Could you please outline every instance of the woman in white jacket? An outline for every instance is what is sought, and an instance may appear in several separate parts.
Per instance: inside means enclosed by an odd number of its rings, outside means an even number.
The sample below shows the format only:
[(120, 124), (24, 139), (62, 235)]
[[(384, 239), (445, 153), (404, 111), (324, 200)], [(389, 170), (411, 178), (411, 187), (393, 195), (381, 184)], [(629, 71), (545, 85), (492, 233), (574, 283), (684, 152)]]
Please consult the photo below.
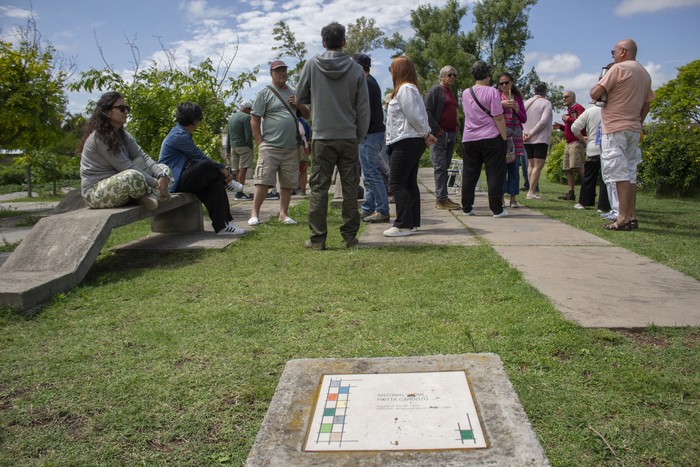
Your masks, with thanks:
[(406, 56), (398, 56), (392, 62), (390, 68), (394, 88), (387, 110), (386, 139), (387, 152), (390, 156), (390, 187), (395, 200), (396, 216), (393, 227), (383, 232), (386, 237), (410, 236), (420, 225), (420, 192), (418, 186), (417, 177), (420, 159), (427, 146), (435, 143), (436, 139), (431, 133), (426, 110), (418, 86), (414, 63)]

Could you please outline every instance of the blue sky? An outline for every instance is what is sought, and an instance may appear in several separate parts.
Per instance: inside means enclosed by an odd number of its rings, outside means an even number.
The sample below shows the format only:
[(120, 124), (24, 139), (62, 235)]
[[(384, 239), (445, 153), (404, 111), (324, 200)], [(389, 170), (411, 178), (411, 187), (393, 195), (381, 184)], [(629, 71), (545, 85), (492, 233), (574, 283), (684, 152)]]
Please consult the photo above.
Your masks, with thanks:
[[(135, 39), (143, 66), (164, 58), (161, 44), (174, 51), (179, 63), (186, 64), (190, 58), (198, 63), (203, 57), (235, 56), (232, 72), (249, 71), (256, 65), (262, 65), (256, 85), (245, 91), (244, 96), (250, 98), (270, 80), (265, 66), (273, 56), (272, 28), (276, 21), (285, 20), (299, 39), (305, 42), (310, 56), (321, 51), (320, 28), (333, 20), (347, 25), (362, 15), (373, 19), (388, 37), (396, 30), (408, 38), (412, 31), (408, 23), (411, 10), (421, 3), (414, 0), (394, 0), (390, 2), (371, 0), (288, 0), (284, 1), (268, 0), (123, 0), (119, 3), (90, 0), (32, 0), (34, 15), (42, 38), (49, 41), (64, 54), (77, 59), (77, 71), (105, 67), (95, 40), (102, 46), (102, 54), (111, 67), (126, 74), (133, 68), (134, 58), (126, 42)], [(579, 102), (587, 104), (588, 90), (595, 84), (601, 67), (610, 60), (610, 51), (618, 40), (629, 37), (635, 39), (639, 47), (638, 60), (651, 72), (654, 88), (677, 76), (676, 68), (700, 57), (700, 37), (697, 32), (700, 15), (700, 0), (607, 0), (571, 1), (541, 0), (530, 10), (530, 29), (533, 36), (525, 48), (526, 71), (534, 65), (542, 78), (576, 91)], [(29, 0), (3, 0), (0, 4), (0, 37), (11, 41), (13, 27), (23, 23), (30, 5)], [(386, 71), (389, 58), (387, 51), (373, 51), (373, 73), (383, 88), (390, 87), (390, 79)], [(81, 112), (90, 99), (96, 99), (100, 94), (70, 94), (70, 112)], [(462, 1), (470, 9), (463, 23), (465, 31), (474, 28), (471, 13), (472, 1)], [(422, 3), (443, 7), (445, 0)]]

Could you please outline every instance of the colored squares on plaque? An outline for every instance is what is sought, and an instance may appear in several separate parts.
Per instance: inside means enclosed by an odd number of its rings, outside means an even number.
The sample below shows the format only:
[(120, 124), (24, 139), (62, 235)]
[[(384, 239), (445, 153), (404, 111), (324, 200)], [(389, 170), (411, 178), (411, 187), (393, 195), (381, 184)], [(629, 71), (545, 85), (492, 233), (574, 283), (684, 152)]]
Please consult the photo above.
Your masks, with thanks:
[(329, 393), (327, 399), (329, 401), (334, 401), (338, 399), (338, 394), (336, 393)]
[(341, 409), (341, 408), (345, 408), (347, 405), (347, 401), (343, 400), (344, 401), (337, 401), (336, 406), (336, 408)]
[(460, 434), (461, 440), (474, 440), (474, 435), (473, 430), (460, 430)]
[(320, 433), (331, 433), (332, 429), (332, 424), (328, 423), (322, 423), (320, 429)]
[(339, 387), (339, 394), (348, 394), (350, 389), (350, 386), (343, 386)]
[(339, 416), (335, 416), (333, 420), (333, 423), (336, 424), (340, 424), (344, 423), (345, 419), (345, 416), (341, 416), (343, 415)]
[(325, 408), (324, 411), (323, 415), (324, 417), (329, 416), (334, 416), (335, 414), (336, 409), (334, 408)]

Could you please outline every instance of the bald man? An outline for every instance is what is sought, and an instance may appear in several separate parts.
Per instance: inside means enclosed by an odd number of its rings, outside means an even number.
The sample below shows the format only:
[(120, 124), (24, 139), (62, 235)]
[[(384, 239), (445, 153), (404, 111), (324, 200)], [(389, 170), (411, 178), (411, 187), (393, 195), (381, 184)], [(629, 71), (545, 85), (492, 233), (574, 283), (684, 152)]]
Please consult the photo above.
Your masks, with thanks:
[(632, 39), (626, 39), (617, 43), (612, 51), (614, 64), (590, 91), (591, 98), (596, 101), (604, 94), (608, 96), (607, 105), (602, 108), (602, 153), (601, 157), (603, 177), (606, 183), (616, 183), (619, 201), (619, 214), (617, 220), (604, 226), (607, 230), (626, 231), (638, 228), (636, 216), (636, 185), (637, 165), (639, 161), (638, 148), (643, 123), (649, 111), (654, 94), (651, 88), (651, 77), (644, 67), (636, 61), (637, 45)]

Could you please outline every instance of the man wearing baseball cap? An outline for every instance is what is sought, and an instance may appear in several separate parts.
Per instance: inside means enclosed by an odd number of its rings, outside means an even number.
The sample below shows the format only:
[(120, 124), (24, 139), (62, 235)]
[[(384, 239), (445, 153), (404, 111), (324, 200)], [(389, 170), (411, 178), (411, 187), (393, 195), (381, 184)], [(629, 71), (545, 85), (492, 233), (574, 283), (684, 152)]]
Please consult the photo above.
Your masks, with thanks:
[[(253, 103), (249, 100), (244, 100), (240, 105), (238, 111), (231, 116), (228, 121), (228, 136), (226, 146), (226, 158), (236, 176), (237, 181), (243, 186), (245, 185), (247, 170), (252, 167), (253, 161), (253, 138), (251, 126), (251, 119), (250, 115)], [(251, 196), (244, 193), (242, 189), (234, 194), (234, 198), (238, 200), (252, 200)]]
[(259, 212), (269, 188), (275, 186), (279, 177), (280, 195), (279, 219), (280, 223), (290, 225), (298, 223), (287, 215), (292, 191), (297, 188), (299, 181), (298, 116), (309, 118), (310, 112), (307, 106), (297, 101), (294, 89), (287, 85), (288, 67), (282, 60), (275, 60), (269, 65), (272, 83), (261, 90), (256, 97), (251, 112), (251, 126), (253, 135), (258, 145), (258, 162), (255, 172), (255, 188), (252, 211), (248, 224), (252, 226), (260, 225)]

